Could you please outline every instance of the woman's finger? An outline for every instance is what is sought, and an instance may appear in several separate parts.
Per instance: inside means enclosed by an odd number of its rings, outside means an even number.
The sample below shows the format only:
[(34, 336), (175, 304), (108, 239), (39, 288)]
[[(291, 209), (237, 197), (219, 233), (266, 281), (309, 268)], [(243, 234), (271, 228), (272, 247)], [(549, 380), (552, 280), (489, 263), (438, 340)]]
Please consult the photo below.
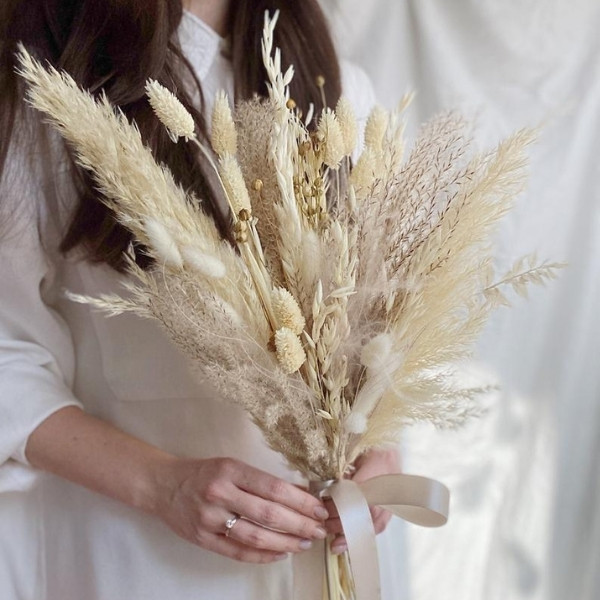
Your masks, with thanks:
[(244, 469), (240, 469), (234, 481), (239, 488), (245, 491), (288, 508), (314, 520), (324, 521), (329, 515), (322, 501), (304, 490), (290, 483), (247, 465), (243, 465)]
[(296, 536), (302, 540), (311, 539), (324, 539), (327, 535), (323, 523), (298, 513), (280, 504), (248, 493), (239, 489), (232, 492), (226, 508), (263, 527)]
[(245, 519), (239, 519), (231, 529), (228, 538), (250, 547), (277, 553), (295, 553), (307, 550), (312, 546), (312, 540), (306, 539), (299, 539), (298, 537), (267, 529)]
[(201, 532), (198, 537), (197, 543), (204, 548), (222, 555), (237, 561), (259, 564), (263, 564), (270, 563), (285, 559), (289, 555), (284, 552), (277, 552), (261, 549), (253, 548), (223, 535), (216, 534), (205, 532)]

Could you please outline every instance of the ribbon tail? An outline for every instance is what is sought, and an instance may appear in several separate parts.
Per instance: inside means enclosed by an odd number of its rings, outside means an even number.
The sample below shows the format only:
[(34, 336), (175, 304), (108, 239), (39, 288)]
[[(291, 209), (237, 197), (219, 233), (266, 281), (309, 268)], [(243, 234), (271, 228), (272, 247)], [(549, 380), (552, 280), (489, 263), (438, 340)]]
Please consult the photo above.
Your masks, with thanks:
[(401, 474), (378, 476), (359, 484), (369, 505), (377, 505), (410, 522), (427, 527), (438, 527), (444, 525), (448, 519), (450, 491), (441, 482), (421, 476)]
[(381, 600), (379, 565), (375, 532), (368, 503), (359, 485), (351, 480), (341, 480), (331, 486), (329, 493), (338, 511), (347, 544), (349, 557), (355, 588), (356, 600)]

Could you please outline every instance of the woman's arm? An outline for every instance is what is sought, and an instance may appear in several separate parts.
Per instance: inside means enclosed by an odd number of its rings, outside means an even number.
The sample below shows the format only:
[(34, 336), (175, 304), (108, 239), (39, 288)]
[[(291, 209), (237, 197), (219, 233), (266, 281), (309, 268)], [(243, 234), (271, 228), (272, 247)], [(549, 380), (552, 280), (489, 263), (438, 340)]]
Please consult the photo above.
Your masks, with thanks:
[[(289, 553), (307, 549), (313, 539), (323, 539), (326, 535), (322, 522), (328, 515), (322, 503), (308, 493), (287, 482), (238, 461), (227, 458), (201, 459), (182, 459), (162, 451), (74, 407), (66, 407), (54, 413), (32, 432), (26, 445), (26, 457), (32, 465), (160, 518), (180, 536), (197, 545), (237, 560), (256, 563), (268, 563), (283, 558)], [(229, 537), (225, 537), (225, 522), (235, 514), (244, 517), (233, 526)]]

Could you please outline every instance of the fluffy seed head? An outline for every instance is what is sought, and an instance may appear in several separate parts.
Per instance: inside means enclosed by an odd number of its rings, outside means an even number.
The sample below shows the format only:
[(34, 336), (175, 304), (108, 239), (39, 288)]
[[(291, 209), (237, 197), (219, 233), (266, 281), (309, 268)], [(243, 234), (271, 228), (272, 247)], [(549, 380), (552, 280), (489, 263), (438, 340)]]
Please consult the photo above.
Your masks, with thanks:
[(149, 244), (157, 258), (161, 259), (168, 265), (177, 268), (183, 267), (183, 260), (178, 248), (175, 240), (162, 223), (153, 218), (149, 217), (144, 220), (144, 229), (148, 238)]
[(393, 340), (390, 334), (380, 334), (371, 339), (363, 348), (361, 354), (361, 364), (366, 367), (372, 369), (376, 369), (382, 365), (393, 351)]
[(211, 129), (211, 144), (216, 154), (221, 157), (227, 154), (236, 155), (237, 151), (237, 135), (227, 95), (222, 90), (216, 94), (212, 116)]
[(286, 327), (282, 327), (275, 332), (275, 343), (277, 359), (285, 373), (290, 374), (299, 370), (306, 360), (306, 355), (299, 337), (290, 329)]
[(344, 423), (345, 430), (349, 433), (354, 434), (361, 434), (365, 432), (367, 428), (367, 417), (361, 412), (353, 412), (349, 414)]
[(192, 246), (184, 246), (181, 250), (181, 254), (186, 264), (208, 277), (217, 279), (222, 278), (226, 275), (226, 271), (225, 266), (222, 261), (215, 257), (211, 256)]
[(358, 134), (358, 128), (355, 114), (352, 106), (349, 100), (342, 96), (338, 102), (335, 111), (342, 135), (343, 143), (343, 149), (344, 155), (348, 156), (352, 154), (355, 148)]
[(230, 154), (225, 154), (220, 161), (220, 168), (219, 170), (227, 196), (232, 208), (236, 216), (243, 209), (251, 211), (251, 204), (249, 194), (245, 184), (242, 172), (238, 162), (235, 157)]
[(148, 96), (150, 104), (155, 114), (166, 128), (172, 140), (176, 142), (180, 136), (188, 140), (195, 137), (195, 124), (192, 117), (175, 95), (166, 88), (154, 80), (148, 80), (146, 84), (146, 92)]
[(334, 113), (331, 109), (328, 108), (323, 111), (317, 130), (317, 135), (323, 140), (324, 150), (323, 162), (328, 166), (332, 168), (337, 168), (344, 155), (344, 141), (340, 125)]
[(350, 182), (354, 188), (357, 200), (363, 200), (366, 196), (370, 187), (374, 180), (377, 163), (376, 158), (372, 149), (368, 147), (363, 150), (360, 156), (350, 175)]
[(284, 288), (278, 287), (273, 290), (272, 295), (272, 307), (279, 327), (285, 327), (293, 331), (296, 335), (300, 335), (305, 326), (305, 319), (294, 297)]
[(383, 148), (383, 142), (388, 125), (389, 119), (389, 114), (382, 106), (375, 106), (372, 110), (365, 127), (365, 131), (364, 135), (365, 139), (365, 146), (375, 151), (381, 151)]

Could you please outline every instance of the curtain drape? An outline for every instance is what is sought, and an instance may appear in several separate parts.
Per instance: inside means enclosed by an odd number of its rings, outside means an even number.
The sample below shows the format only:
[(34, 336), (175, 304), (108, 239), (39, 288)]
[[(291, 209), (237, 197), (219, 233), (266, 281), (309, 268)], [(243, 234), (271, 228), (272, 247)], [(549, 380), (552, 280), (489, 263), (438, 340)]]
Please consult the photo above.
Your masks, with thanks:
[(458, 432), (439, 432), (423, 426), (406, 431), (405, 471), (441, 478), (453, 489), (451, 522), (441, 531), (405, 526), (408, 567), (404, 580), (409, 600), (596, 600), (600, 595), (600, 307), (600, 5), (596, 0), (384, 0), (324, 0), (342, 55), (362, 65), (371, 77), (381, 103), (391, 108), (407, 89), (417, 93), (410, 115), (409, 133), (440, 109), (457, 108), (475, 120), (475, 146), (488, 147), (521, 126), (540, 127), (539, 140), (531, 150), (530, 182), (512, 214), (503, 223), (496, 242), (499, 267), (508, 267), (515, 257), (533, 252), (552, 261), (568, 262), (558, 281), (534, 290), (527, 301), (516, 297), (512, 310), (501, 309), (490, 322), (478, 346), (468, 377), (498, 381), (502, 389), (485, 400), (486, 415)]

